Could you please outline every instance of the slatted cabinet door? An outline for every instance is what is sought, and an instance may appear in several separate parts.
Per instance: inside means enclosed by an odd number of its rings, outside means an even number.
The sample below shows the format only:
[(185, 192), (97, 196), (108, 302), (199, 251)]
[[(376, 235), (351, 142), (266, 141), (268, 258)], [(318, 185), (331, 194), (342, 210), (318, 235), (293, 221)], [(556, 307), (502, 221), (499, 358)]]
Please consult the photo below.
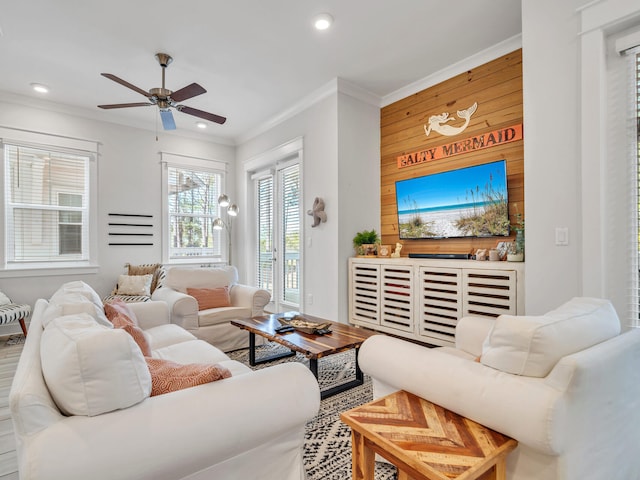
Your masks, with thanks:
[(380, 265), (363, 263), (353, 263), (351, 266), (351, 301), (350, 303), (351, 313), (350, 317), (356, 324), (362, 322), (366, 324), (376, 325), (380, 325)]
[(450, 345), (455, 342), (455, 328), (463, 310), (462, 289), (462, 270), (455, 268), (445, 268), (426, 266), (420, 266), (419, 271), (419, 290), (416, 295), (419, 305), (419, 322), (418, 333), (426, 342), (436, 345)]
[(495, 271), (463, 269), (463, 294), (464, 302), (462, 316), (476, 316), (494, 318), (502, 314), (517, 315), (516, 292), (516, 272), (507, 270), (501, 271)]
[(467, 316), (494, 318), (502, 314), (522, 315), (524, 311), (524, 263), (495, 262), (466, 260), (395, 258), (350, 258), (350, 264), (349, 322), (354, 324), (434, 346), (453, 346), (455, 342), (455, 329), (460, 318)]
[(413, 284), (413, 266), (409, 265), (383, 265), (381, 268), (381, 306), (382, 310), (381, 325), (391, 328), (406, 332), (413, 332), (414, 328), (413, 311), (414, 311)]

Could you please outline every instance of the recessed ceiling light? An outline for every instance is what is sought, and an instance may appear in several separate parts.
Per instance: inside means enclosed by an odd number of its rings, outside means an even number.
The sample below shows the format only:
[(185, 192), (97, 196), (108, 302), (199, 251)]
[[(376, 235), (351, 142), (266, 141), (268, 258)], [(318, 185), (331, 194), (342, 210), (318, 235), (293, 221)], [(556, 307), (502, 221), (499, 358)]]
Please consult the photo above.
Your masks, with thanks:
[(32, 88), (32, 89), (39, 93), (47, 93), (49, 92), (49, 88), (45, 85), (37, 83), (32, 83), (30, 84)]
[(196, 121), (196, 126), (201, 129), (203, 129), (207, 128), (207, 124), (204, 122), (198, 121), (197, 123)]
[(333, 18), (330, 14), (326, 13), (322, 13), (314, 16), (314, 25), (317, 30), (326, 30), (331, 26), (333, 22)]

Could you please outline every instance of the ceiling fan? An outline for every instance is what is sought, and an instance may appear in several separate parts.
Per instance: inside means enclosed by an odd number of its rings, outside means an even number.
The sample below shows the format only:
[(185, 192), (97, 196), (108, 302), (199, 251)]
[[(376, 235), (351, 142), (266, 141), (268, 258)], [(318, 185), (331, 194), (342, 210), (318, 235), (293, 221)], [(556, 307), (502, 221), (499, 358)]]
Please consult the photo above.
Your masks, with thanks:
[(147, 106), (154, 105), (158, 105), (164, 130), (174, 130), (176, 127), (171, 108), (190, 115), (220, 124), (224, 124), (227, 118), (183, 105), (177, 103), (207, 92), (205, 89), (197, 83), (193, 83), (182, 88), (176, 91), (172, 91), (165, 88), (165, 69), (173, 60), (171, 56), (165, 53), (157, 53), (155, 56), (159, 63), (162, 69), (162, 88), (152, 88), (147, 92), (112, 74), (106, 73), (102, 73), (101, 75), (134, 91), (147, 97), (148, 102), (131, 103), (98, 105), (99, 108), (106, 109), (110, 109)]

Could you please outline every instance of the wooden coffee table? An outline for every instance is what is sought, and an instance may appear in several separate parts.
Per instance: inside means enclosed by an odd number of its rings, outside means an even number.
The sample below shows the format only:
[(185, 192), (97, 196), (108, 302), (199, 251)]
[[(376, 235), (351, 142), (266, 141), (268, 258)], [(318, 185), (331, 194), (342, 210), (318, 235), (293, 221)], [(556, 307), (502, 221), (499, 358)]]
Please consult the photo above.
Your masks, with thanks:
[[(287, 312), (244, 319), (232, 320), (231, 324), (249, 332), (249, 362), (252, 366), (282, 358), (292, 356), (298, 352), (308, 358), (310, 369), (316, 378), (318, 378), (318, 360), (323, 357), (352, 349), (355, 349), (355, 379), (321, 392), (321, 398), (323, 399), (359, 385), (363, 384), (364, 376), (359, 366), (358, 359), (358, 350), (365, 340), (376, 333), (362, 328), (358, 328), (336, 322), (330, 322), (331, 333), (324, 335), (307, 334), (296, 330), (290, 333), (279, 334), (274, 330), (281, 325), (277, 317), (290, 316), (298, 312)], [(255, 335), (259, 335), (269, 340), (289, 348), (290, 352), (275, 355), (257, 360), (255, 354)], [(300, 314), (308, 321), (318, 323), (324, 323), (328, 320), (305, 314)]]
[(448, 479), (465, 480), (506, 480), (506, 455), (517, 447), (517, 441), (405, 391), (399, 391), (342, 413), (341, 420), (352, 428), (352, 480), (374, 480), (375, 453), (379, 454), (398, 468), (398, 480), (444, 480)]

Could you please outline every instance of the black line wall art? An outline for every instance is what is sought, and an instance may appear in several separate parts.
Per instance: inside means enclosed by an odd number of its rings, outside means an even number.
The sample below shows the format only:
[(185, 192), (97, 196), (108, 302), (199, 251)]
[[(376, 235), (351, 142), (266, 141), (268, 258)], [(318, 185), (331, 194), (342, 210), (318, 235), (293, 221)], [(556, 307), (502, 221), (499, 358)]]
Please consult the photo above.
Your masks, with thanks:
[(108, 232), (109, 237), (115, 237), (107, 244), (110, 246), (154, 246), (153, 241), (149, 242), (154, 236), (153, 232), (148, 231), (154, 227), (153, 220), (153, 215), (139, 214), (109, 213)]

